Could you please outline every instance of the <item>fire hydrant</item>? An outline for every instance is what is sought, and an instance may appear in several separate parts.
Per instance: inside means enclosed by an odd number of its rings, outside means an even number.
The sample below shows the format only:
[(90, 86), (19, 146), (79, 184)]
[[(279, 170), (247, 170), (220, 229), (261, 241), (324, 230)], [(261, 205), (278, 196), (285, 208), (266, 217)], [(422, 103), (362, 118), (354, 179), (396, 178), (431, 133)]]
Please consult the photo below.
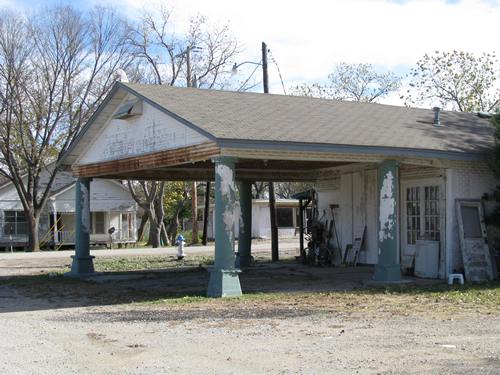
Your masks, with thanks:
[(177, 259), (180, 260), (184, 258), (185, 256), (184, 250), (185, 240), (182, 234), (179, 234), (179, 235), (176, 240), (176, 245), (178, 245), (177, 255)]

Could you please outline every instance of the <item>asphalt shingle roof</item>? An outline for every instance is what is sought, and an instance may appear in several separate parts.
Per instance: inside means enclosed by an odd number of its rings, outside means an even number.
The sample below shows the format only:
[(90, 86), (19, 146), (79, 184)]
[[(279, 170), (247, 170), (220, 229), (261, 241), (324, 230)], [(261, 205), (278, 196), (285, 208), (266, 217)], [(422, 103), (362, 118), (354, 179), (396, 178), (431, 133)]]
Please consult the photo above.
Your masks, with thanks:
[(493, 146), (493, 129), (488, 120), (480, 118), (475, 114), (446, 111), (441, 111), (441, 126), (432, 125), (434, 116), (432, 109), (420, 109), (370, 103), (363, 103), (255, 93), (245, 93), (154, 85), (132, 84), (125, 84), (128, 88), (180, 117), (218, 139), (291, 142), (402, 148), (442, 151), (467, 152), (484, 152)]

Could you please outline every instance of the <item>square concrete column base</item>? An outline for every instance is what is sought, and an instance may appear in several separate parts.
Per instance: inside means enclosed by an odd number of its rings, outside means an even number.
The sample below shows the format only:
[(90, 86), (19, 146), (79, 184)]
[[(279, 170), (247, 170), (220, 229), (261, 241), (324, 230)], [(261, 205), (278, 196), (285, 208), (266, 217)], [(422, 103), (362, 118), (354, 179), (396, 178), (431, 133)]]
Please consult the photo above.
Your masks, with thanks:
[(68, 276), (82, 276), (95, 273), (93, 261), (94, 256), (82, 257), (75, 256), (71, 256), (72, 262), (71, 270)]
[(381, 282), (396, 282), (401, 281), (401, 270), (399, 264), (390, 265), (378, 264), (375, 266), (375, 270), (373, 280)]
[(210, 271), (210, 277), (207, 294), (208, 297), (238, 297), (242, 295), (240, 283), (238, 273), (241, 272), (239, 269), (228, 269), (212, 268)]

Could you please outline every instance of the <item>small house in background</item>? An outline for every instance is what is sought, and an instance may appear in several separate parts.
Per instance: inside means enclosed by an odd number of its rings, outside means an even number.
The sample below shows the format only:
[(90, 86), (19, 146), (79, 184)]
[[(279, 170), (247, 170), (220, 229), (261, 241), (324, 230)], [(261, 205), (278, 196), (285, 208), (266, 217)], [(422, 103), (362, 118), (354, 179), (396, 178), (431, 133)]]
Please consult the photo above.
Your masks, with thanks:
[[(277, 199), (276, 202), (278, 236), (283, 238), (288, 237), (292, 237), (298, 234), (299, 218), (299, 201), (294, 199)], [(252, 237), (255, 238), (267, 239), (271, 238), (270, 212), (268, 199), (252, 199)], [(214, 240), (215, 227), (214, 220), (215, 210), (215, 205), (211, 204), (209, 210), (209, 219), (207, 229), (207, 237)], [(236, 238), (238, 238), (239, 224), (236, 220), (234, 229)], [(236, 208), (235, 216), (239, 218), (240, 212), (239, 206), (237, 203)], [(201, 214), (201, 220), (198, 225), (199, 228), (203, 228), (203, 217)], [(199, 212), (203, 213), (203, 205), (199, 207)]]
[[(92, 190), (90, 202), (91, 210), (91, 227), (90, 242), (95, 245), (109, 243), (110, 239), (109, 229), (113, 227), (112, 242), (122, 244), (135, 243), (137, 239), (137, 205), (127, 188), (119, 182), (114, 180), (95, 179), (91, 182)], [(60, 248), (67, 245), (74, 245), (75, 225), (75, 179), (70, 172), (60, 171), (57, 175), (44, 214), (40, 217), (39, 228), (40, 247)], [(4, 182), (0, 187), (0, 247), (6, 248), (15, 247), (25, 247), (28, 243), (28, 225), (20, 199), (14, 185), (10, 182)]]

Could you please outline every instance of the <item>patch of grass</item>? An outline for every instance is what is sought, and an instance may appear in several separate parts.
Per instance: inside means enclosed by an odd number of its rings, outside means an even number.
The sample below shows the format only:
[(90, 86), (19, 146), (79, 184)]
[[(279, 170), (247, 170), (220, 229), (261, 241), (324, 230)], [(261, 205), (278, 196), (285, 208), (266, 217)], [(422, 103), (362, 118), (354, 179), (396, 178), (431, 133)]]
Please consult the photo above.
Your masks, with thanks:
[(428, 286), (416, 286), (408, 285), (383, 288), (362, 288), (354, 290), (323, 292), (299, 292), (245, 293), (242, 297), (226, 299), (217, 299), (207, 298), (202, 293), (182, 296), (171, 295), (167, 297), (163, 296), (149, 301), (153, 305), (163, 304), (167, 306), (178, 305), (195, 305), (213, 309), (240, 309), (259, 310), (284, 308), (289, 309), (315, 311), (322, 314), (333, 313), (348, 314), (374, 314), (379, 317), (390, 316), (405, 316), (415, 314), (424, 314), (429, 317), (438, 316), (445, 318), (449, 318), (461, 313), (500, 314), (500, 281), (485, 284), (458, 286), (450, 286), (443, 284)]
[[(416, 298), (424, 298), (436, 302), (446, 302), (456, 304), (465, 304), (483, 306), (500, 307), (500, 281), (496, 280), (488, 283), (457, 285), (449, 286), (445, 283), (428, 286), (417, 286), (413, 285), (388, 287), (383, 290), (384, 293), (390, 295), (405, 295), (412, 296)], [(377, 294), (377, 289), (372, 291)]]
[(173, 269), (192, 267), (200, 267), (213, 264), (213, 257), (205, 256), (187, 257), (181, 260), (177, 260), (177, 258), (173, 256), (169, 257), (163, 256), (137, 256), (139, 257), (105, 258), (96, 258), (94, 261), (94, 265), (97, 272), (121, 272), (143, 270), (150, 270)]

